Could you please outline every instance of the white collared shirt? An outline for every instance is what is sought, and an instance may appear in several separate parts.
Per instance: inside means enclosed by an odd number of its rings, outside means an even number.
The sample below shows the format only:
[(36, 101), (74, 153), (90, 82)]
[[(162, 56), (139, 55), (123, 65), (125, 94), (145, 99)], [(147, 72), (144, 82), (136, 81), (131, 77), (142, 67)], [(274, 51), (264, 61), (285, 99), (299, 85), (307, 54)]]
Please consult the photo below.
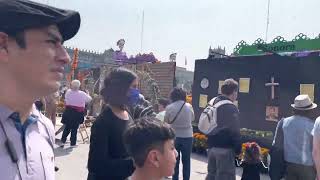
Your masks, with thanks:
[[(16, 128), (13, 120), (9, 116), (14, 112), (1, 104), (0, 106), (0, 120), (3, 125), (4, 129), (0, 128), (0, 179), (9, 180), (21, 180), (19, 173), (21, 175), (23, 180), (55, 180), (54, 165), (54, 155), (53, 151), (54, 139), (54, 129), (51, 121), (42, 114), (33, 106), (31, 113), (38, 120), (28, 126), (25, 131), (25, 144), (26, 154), (24, 152), (21, 134)], [(12, 161), (8, 152), (5, 145), (6, 137), (3, 130), (5, 130), (8, 137), (13, 144), (14, 148), (16, 151), (18, 158), (17, 164)]]

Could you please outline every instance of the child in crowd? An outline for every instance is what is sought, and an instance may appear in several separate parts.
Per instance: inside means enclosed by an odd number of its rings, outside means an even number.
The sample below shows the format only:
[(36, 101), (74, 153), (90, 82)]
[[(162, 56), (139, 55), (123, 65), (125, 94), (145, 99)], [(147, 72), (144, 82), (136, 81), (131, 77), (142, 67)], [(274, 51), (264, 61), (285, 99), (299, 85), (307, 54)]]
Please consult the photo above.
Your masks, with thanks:
[(168, 124), (164, 123), (153, 117), (148, 117), (137, 121), (133, 121), (128, 127), (124, 134), (124, 142), (129, 155), (133, 158), (136, 169), (130, 178), (130, 180), (160, 180), (165, 177), (173, 175), (176, 162), (177, 153), (175, 149), (174, 142), (175, 135), (173, 130)]
[(239, 166), (243, 167), (243, 172), (241, 180), (260, 180), (260, 172), (265, 171), (268, 169), (264, 164), (261, 159), (261, 149), (259, 145), (257, 143), (253, 142), (251, 143), (246, 143), (245, 146), (244, 157)]
[(159, 103), (158, 108), (159, 112), (156, 116), (156, 118), (162, 121), (164, 121), (165, 111), (166, 113), (165, 109), (169, 103), (169, 100), (164, 98), (162, 98), (158, 100), (158, 105)]

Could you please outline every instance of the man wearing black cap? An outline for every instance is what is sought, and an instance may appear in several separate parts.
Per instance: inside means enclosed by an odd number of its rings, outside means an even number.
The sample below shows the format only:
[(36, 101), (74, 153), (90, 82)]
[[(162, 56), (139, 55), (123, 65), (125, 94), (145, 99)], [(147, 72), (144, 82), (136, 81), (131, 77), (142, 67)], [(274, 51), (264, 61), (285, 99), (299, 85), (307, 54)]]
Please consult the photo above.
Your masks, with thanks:
[(65, 65), (71, 60), (61, 43), (71, 38), (78, 32), (80, 25), (80, 16), (78, 12), (60, 9), (37, 3), (25, 0), (0, 0), (0, 97), (0, 179), (9, 180), (54, 180), (54, 157), (53, 153), (54, 135), (54, 131), (52, 123), (45, 117), (41, 113), (37, 111), (33, 103), (37, 98), (46, 96), (57, 91), (60, 85), (59, 81), (62, 79)]

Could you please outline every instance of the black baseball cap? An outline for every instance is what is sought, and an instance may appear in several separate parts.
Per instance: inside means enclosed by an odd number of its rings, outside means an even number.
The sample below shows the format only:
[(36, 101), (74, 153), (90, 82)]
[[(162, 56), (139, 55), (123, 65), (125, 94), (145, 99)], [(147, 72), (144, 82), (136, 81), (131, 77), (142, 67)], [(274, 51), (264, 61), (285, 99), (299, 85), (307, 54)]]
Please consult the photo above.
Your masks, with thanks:
[(55, 24), (57, 25), (62, 36), (64, 41), (70, 39), (77, 34), (80, 27), (81, 18), (79, 13), (75, 11), (70, 10), (66, 10), (57, 8), (43, 4), (26, 0), (0, 0), (0, 31), (10, 34), (10, 32), (16, 32), (22, 30), (33, 28), (42, 27)]

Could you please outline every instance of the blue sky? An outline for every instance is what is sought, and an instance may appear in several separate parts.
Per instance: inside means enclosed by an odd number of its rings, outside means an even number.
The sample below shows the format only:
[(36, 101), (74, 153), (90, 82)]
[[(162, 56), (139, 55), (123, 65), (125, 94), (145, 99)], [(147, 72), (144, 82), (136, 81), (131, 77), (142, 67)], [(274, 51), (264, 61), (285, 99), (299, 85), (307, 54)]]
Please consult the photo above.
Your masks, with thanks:
[[(177, 65), (185, 67), (184, 62), (185, 56), (188, 62), (187, 68), (193, 71), (195, 59), (207, 58), (209, 46), (215, 47), (220, 46), (225, 47), (228, 54), (232, 53), (235, 46), (242, 40), (251, 43), (258, 38), (265, 38), (267, 10), (268, 0), (157, 0), (67, 0), (36, 0), (39, 2), (47, 3), (58, 7), (72, 9), (79, 11), (82, 17), (82, 23), (80, 31), (75, 38), (66, 42), (67, 46), (77, 47), (81, 49), (88, 49), (102, 52), (106, 49), (112, 48), (117, 49), (116, 45), (116, 41), (122, 37), (127, 41), (124, 49), (128, 55), (133, 55), (140, 52), (140, 46), (142, 13), (143, 9), (145, 14), (144, 22), (143, 53), (153, 52), (158, 59), (162, 61), (168, 61), (170, 53), (178, 52), (177, 59)], [(320, 0), (271, 0), (270, 9), (270, 21), (268, 37), (268, 43), (279, 34), (289, 41), (301, 32), (312, 38), (320, 34), (320, 23), (318, 22), (320, 18)]]

